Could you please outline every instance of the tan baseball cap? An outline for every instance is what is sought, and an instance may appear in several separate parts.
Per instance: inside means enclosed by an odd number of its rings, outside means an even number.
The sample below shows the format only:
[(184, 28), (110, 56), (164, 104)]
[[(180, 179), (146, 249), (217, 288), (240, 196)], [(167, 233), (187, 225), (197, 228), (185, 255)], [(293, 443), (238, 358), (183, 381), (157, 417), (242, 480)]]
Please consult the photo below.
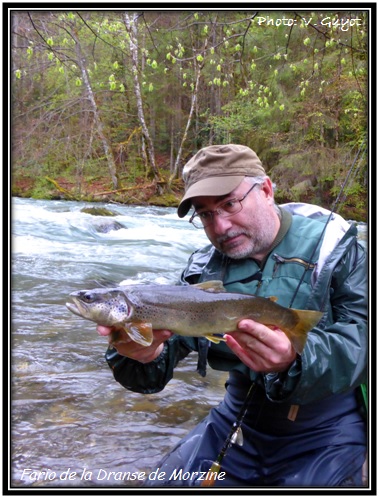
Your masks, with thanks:
[(183, 169), (183, 179), (185, 183), (185, 194), (178, 207), (177, 212), (179, 217), (183, 218), (191, 208), (192, 198), (199, 196), (220, 196), (228, 194), (236, 188), (243, 180), (247, 176), (253, 177), (258, 176), (265, 176), (266, 174), (260, 160), (255, 152), (247, 146), (234, 144), (226, 145), (214, 145), (206, 147), (198, 151), (186, 164)]

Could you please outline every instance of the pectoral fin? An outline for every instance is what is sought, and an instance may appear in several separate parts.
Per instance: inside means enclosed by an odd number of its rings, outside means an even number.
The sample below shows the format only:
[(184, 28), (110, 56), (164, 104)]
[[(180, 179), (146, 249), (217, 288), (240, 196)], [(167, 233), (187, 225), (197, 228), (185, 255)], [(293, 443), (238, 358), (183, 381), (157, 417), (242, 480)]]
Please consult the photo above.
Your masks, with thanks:
[(135, 342), (143, 346), (151, 346), (153, 339), (152, 324), (144, 322), (132, 322), (124, 324), (124, 328), (129, 337)]

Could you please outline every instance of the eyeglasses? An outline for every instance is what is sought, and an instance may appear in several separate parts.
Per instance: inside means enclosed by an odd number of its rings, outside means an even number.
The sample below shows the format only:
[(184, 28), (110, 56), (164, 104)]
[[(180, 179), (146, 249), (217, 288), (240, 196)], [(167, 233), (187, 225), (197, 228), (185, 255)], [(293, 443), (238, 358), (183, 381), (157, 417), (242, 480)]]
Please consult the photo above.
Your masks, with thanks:
[(217, 209), (213, 210), (204, 211), (198, 212), (195, 211), (188, 222), (192, 223), (197, 229), (209, 227), (213, 222), (214, 218), (214, 213), (223, 218), (230, 217), (240, 212), (243, 208), (242, 202), (258, 183), (257, 183), (252, 186), (244, 196), (239, 199), (233, 198), (226, 201), (220, 204)]

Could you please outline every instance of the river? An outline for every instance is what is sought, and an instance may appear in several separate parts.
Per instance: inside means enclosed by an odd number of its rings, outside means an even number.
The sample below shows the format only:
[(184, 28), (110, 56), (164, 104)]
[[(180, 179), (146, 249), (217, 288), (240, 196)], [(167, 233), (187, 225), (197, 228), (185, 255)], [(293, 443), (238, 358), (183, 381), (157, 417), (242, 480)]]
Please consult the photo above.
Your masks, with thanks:
[[(141, 485), (144, 476), (156, 469), (159, 460), (223, 398), (225, 374), (208, 369), (205, 379), (196, 374), (197, 355), (192, 354), (180, 363), (173, 379), (161, 393), (146, 395), (129, 392), (114, 381), (112, 373), (105, 361), (106, 339), (98, 336), (95, 325), (70, 313), (65, 306), (68, 294), (76, 290), (98, 286), (97, 282), (149, 283), (172, 284), (176, 282), (191, 252), (207, 243), (204, 233), (176, 216), (176, 210), (168, 208), (96, 204), (96, 207), (105, 207), (117, 213), (115, 217), (100, 217), (82, 212), (81, 208), (92, 206), (86, 202), (53, 201), (13, 198), (12, 203), (11, 329), (11, 380), (10, 487), (29, 488), (137, 487)], [(107, 224), (115, 221), (124, 227), (106, 232), (99, 228), (100, 220)]]

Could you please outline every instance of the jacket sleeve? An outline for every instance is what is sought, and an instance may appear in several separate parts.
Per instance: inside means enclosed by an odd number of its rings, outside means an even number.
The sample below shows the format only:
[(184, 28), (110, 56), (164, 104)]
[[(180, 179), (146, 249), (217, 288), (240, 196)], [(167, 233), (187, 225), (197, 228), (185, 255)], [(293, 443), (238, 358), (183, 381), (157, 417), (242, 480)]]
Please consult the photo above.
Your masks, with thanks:
[(287, 372), (279, 374), (269, 374), (265, 376), (265, 385), (268, 396), (272, 401), (290, 401), (295, 404), (303, 404), (313, 402), (331, 395), (352, 390), (367, 381), (367, 270), (366, 251), (356, 242), (344, 256), (340, 259), (331, 276), (329, 294), (324, 280), (324, 294), (326, 299), (330, 299), (330, 305), (325, 328), (316, 327), (309, 332), (308, 339), (304, 350)]
[(179, 361), (186, 357), (192, 351), (196, 349), (196, 341), (191, 338), (185, 338), (178, 336), (172, 336), (169, 340), (164, 343), (164, 348), (162, 352), (154, 361), (144, 364), (137, 361), (118, 354), (116, 350), (110, 348), (106, 351), (105, 358), (113, 373), (115, 380), (128, 390), (140, 393), (155, 393), (163, 390), (166, 384), (172, 379), (174, 370)]

